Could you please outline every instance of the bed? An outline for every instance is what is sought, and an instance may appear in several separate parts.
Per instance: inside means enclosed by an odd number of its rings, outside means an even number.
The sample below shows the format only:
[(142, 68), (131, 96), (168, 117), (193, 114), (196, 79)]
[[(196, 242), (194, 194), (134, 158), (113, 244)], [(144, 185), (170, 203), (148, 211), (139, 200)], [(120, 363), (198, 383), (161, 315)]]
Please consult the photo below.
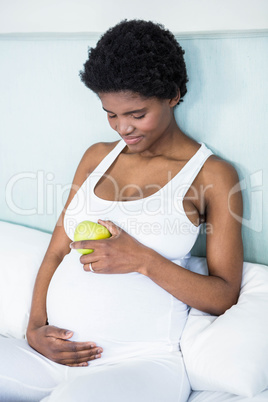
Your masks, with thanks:
[[(193, 391), (188, 401), (263, 401), (268, 400), (268, 344), (267, 340), (268, 322), (268, 267), (262, 264), (245, 263), (243, 269), (243, 279), (238, 303), (225, 312), (222, 316), (216, 317), (191, 308), (180, 344), (187, 372)], [(0, 221), (0, 317), (0, 336), (6, 336), (20, 339), (24, 338), (28, 321), (33, 287), (37, 272), (51, 237), (49, 233), (19, 225)], [(189, 269), (195, 272), (206, 275), (207, 271), (206, 258), (192, 256), (189, 262)], [(12, 258), (15, 253), (20, 256), (19, 260)]]
[[(185, 133), (204, 143), (214, 152), (234, 165), (239, 174), (244, 203), (243, 235), (244, 249), (244, 261), (243, 279), (239, 302), (219, 318), (191, 309), (180, 344), (193, 392), (188, 401), (268, 401), (268, 246), (268, 216), (264, 209), (267, 204), (268, 145), (267, 136), (268, 115), (266, 103), (268, 59), (267, 55), (268, 31), (245, 32), (180, 34), (175, 35), (184, 49), (189, 78), (187, 97), (175, 112), (179, 125)], [(58, 217), (66, 200), (74, 172), (85, 150), (96, 141), (113, 141), (118, 139), (106, 122), (97, 98), (80, 83), (78, 73), (86, 59), (88, 46), (94, 46), (99, 37), (97, 33), (73, 34), (4, 34), (0, 35), (0, 53), (5, 55), (0, 63), (1, 117), (1, 138), (0, 155), (1, 167), (0, 184), (5, 190), (5, 197), (0, 197), (0, 336), (24, 337), (28, 319), (34, 280)], [(189, 268), (206, 275), (205, 236), (202, 231), (192, 253)]]

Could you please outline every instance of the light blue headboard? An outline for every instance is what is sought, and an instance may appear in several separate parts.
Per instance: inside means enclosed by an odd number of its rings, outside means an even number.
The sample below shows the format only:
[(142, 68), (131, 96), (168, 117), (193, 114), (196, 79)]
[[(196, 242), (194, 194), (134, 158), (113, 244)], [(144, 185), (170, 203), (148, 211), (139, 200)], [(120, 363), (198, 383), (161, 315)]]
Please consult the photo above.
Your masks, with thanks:
[[(112, 141), (118, 139), (117, 134), (110, 129), (97, 97), (88, 90), (79, 80), (78, 73), (86, 59), (88, 46), (94, 46), (100, 35), (94, 34), (35, 34), (13, 35), (0, 35), (0, 172), (0, 182), (2, 190), (0, 202), (0, 219), (51, 232), (65, 202), (77, 165), (88, 146), (97, 141)], [(185, 56), (189, 74), (188, 93), (176, 112), (176, 118), (182, 130), (200, 142), (205, 142), (216, 154), (233, 163), (239, 174), (243, 190), (244, 206), (243, 236), (245, 249), (244, 260), (268, 264), (268, 216), (267, 212), (268, 182), (267, 96), (268, 92), (267, 76), (268, 66), (268, 32), (241, 33), (176, 35), (178, 40), (186, 51)], [(193, 253), (205, 256), (204, 236), (200, 236)]]

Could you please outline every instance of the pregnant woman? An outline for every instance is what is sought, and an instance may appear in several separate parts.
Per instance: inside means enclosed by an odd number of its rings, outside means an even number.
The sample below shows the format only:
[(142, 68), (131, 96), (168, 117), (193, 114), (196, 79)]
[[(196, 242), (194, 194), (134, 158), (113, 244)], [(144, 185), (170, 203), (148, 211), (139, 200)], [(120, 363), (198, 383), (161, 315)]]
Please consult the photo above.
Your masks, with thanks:
[[(187, 74), (182, 50), (172, 34), (160, 25), (143, 21), (123, 21), (105, 33), (91, 51), (80, 75), (85, 85), (97, 94), (111, 126), (118, 133), (120, 140), (109, 143), (96, 143), (86, 150), (75, 174), (72, 187), (64, 209), (59, 218), (36, 280), (27, 334), (28, 342), (5, 340), (0, 346), (5, 365), (5, 379), (0, 368), (1, 394), (8, 401), (41, 400), (48, 401), (184, 402), (191, 392), (180, 349), (180, 338), (187, 319), (188, 305), (218, 316), (237, 302), (240, 288), (243, 257), (240, 221), (234, 217), (242, 216), (242, 200), (240, 191), (230, 196), (230, 191), (239, 181), (236, 171), (232, 166), (212, 153), (206, 146), (185, 135), (178, 126), (174, 116), (174, 110), (186, 93)], [(207, 257), (209, 276), (203, 276), (187, 270), (190, 253), (200, 231), (202, 222), (206, 224)], [(74, 228), (83, 220), (98, 222), (110, 231), (111, 237), (103, 240), (74, 242)], [(81, 256), (76, 249), (93, 248), (93, 253)]]

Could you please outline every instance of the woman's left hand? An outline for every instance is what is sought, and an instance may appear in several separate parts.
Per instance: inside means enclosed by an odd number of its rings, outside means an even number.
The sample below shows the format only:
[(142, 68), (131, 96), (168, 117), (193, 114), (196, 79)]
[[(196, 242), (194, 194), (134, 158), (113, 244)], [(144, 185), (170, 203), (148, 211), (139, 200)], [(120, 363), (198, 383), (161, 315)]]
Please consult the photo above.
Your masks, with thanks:
[(70, 244), (71, 249), (79, 249), (83, 248), (95, 250), (90, 254), (82, 255), (79, 260), (83, 265), (84, 271), (90, 271), (89, 265), (91, 262), (91, 266), (95, 273), (104, 274), (118, 274), (134, 272), (139, 272), (150, 256), (151, 249), (145, 246), (139, 242), (121, 228), (116, 225), (112, 222), (107, 220), (106, 221), (98, 220), (98, 223), (106, 227), (111, 234), (110, 238), (98, 240), (89, 240), (77, 241)]

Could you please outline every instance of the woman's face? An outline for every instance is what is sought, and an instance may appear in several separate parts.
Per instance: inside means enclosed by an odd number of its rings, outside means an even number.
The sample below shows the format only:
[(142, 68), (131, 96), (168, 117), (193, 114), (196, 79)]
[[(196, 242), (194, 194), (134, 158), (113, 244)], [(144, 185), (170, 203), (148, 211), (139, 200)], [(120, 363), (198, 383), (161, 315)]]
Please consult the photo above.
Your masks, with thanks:
[(145, 98), (133, 92), (128, 91), (124, 92), (99, 93), (103, 108), (107, 114), (110, 126), (123, 138), (131, 152), (141, 152), (156, 147), (169, 137), (177, 126), (174, 118), (173, 109), (178, 100), (171, 100), (167, 99), (161, 100), (157, 98)]

